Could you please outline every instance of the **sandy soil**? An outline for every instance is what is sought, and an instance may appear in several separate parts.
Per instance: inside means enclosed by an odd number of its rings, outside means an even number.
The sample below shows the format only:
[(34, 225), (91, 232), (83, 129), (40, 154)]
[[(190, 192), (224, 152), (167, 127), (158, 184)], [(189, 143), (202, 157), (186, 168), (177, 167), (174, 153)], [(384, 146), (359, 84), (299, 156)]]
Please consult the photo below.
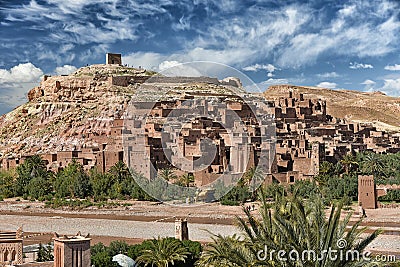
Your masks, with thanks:
[[(6, 201), (0, 203), (0, 230), (14, 230), (23, 225), (25, 233), (46, 233), (41, 235), (33, 234), (26, 234), (25, 244), (46, 243), (51, 240), (52, 232), (57, 232), (61, 234), (74, 234), (79, 231), (85, 234), (90, 233), (93, 239), (93, 244), (100, 242), (107, 244), (114, 240), (124, 240), (130, 244), (138, 243), (145, 239), (161, 236), (174, 236), (174, 219), (179, 218), (188, 218), (190, 239), (208, 243), (212, 236), (208, 231), (216, 234), (229, 235), (240, 232), (233, 224), (235, 217), (243, 215), (241, 207), (233, 207), (223, 206), (215, 203), (199, 206), (193, 206), (185, 207), (145, 202), (131, 202), (131, 206), (106, 209), (89, 208), (82, 210), (58, 209), (54, 210), (45, 208), (43, 203), (24, 201)], [(368, 247), (373, 251), (380, 252), (384, 251), (400, 255), (400, 208), (395, 209), (389, 209), (367, 210), (367, 217), (363, 224), (373, 229), (381, 228), (388, 230)], [(352, 221), (358, 220), (357, 212), (353, 216)]]

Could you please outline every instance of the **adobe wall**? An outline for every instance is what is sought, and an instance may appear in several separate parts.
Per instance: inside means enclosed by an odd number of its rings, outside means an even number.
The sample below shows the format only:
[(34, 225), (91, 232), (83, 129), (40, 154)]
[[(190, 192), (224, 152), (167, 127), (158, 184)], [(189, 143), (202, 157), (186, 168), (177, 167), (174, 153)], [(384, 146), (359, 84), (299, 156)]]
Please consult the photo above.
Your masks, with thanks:
[(367, 209), (376, 209), (377, 207), (377, 199), (376, 186), (374, 182), (374, 176), (372, 175), (359, 175), (358, 178), (358, 197), (359, 205)]
[(154, 76), (152, 77), (145, 82), (150, 83), (205, 83), (219, 85), (220, 83), (218, 79), (217, 78), (207, 77), (166, 77), (158, 76)]

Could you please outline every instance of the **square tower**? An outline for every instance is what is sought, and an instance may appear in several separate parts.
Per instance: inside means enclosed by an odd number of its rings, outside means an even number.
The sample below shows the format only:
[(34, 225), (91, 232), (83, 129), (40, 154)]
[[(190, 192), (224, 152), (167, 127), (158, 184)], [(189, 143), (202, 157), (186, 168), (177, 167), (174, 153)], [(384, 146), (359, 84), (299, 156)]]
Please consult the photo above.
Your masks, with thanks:
[(106, 56), (106, 62), (107, 66), (109, 64), (113, 64), (122, 65), (122, 56), (121, 54), (107, 53)]
[(181, 240), (181, 241), (185, 240), (189, 240), (189, 236), (187, 220), (177, 219), (175, 222), (175, 238)]
[(377, 201), (376, 186), (374, 180), (374, 176), (372, 175), (359, 175), (358, 178), (358, 195), (359, 205), (367, 209), (376, 209), (377, 207)]
[(61, 237), (55, 234), (54, 241), (54, 267), (90, 267), (91, 263), (90, 242), (91, 240), (88, 235), (84, 237), (79, 233), (75, 236), (65, 236), (65, 235)]

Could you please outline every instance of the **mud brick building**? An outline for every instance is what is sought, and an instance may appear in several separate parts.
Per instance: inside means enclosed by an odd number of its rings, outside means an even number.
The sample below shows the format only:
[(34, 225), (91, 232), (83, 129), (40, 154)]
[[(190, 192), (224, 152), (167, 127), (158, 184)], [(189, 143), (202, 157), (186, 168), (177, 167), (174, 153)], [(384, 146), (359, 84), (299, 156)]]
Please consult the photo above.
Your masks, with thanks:
[(23, 264), (23, 238), (22, 227), (18, 231), (14, 232), (0, 232), (0, 266), (4, 266), (7, 264)]
[(54, 242), (54, 267), (90, 267), (91, 265), (90, 243), (91, 239), (88, 236), (84, 237), (79, 233), (75, 236), (59, 236), (55, 233)]
[[(40, 145), (27, 154), (22, 154), (3, 157), (0, 161), (1, 169), (14, 169), (32, 154), (41, 154), (50, 170), (57, 171), (65, 167), (74, 160), (82, 164), (86, 170), (96, 168), (105, 173), (118, 161), (123, 161), (149, 179), (156, 176), (160, 170), (175, 166), (183, 171), (175, 174), (192, 173), (195, 177), (195, 183), (200, 186), (210, 183), (227, 171), (239, 175), (253, 166), (260, 166), (267, 171), (269, 182), (293, 183), (298, 180), (307, 180), (319, 173), (319, 166), (322, 161), (338, 162), (346, 154), (367, 151), (379, 153), (394, 153), (400, 151), (400, 140), (398, 136), (378, 130), (369, 124), (350, 122), (327, 115), (326, 102), (320, 99), (308, 99), (303, 94), (292, 92), (293, 86), (287, 85), (279, 85), (286, 94), (269, 101), (264, 100), (245, 103), (218, 86), (228, 86), (238, 89), (241, 82), (232, 78), (221, 81), (215, 78), (205, 77), (166, 77), (160, 76), (150, 77), (144, 69), (129, 69), (120, 66), (120, 55), (107, 54), (107, 64), (90, 66), (82, 69), (72, 76), (45, 76), (40, 85), (29, 92), (29, 100), (44, 111), (40, 115), (39, 124), (44, 124), (68, 110), (83, 108), (84, 103), (94, 109), (100, 104), (96, 102), (105, 95), (112, 97), (114, 90), (133, 90), (146, 83), (139, 93), (150, 95), (158, 90), (178, 86), (180, 95), (157, 101), (133, 101), (136, 117), (124, 114), (128, 101), (124, 99), (119, 106), (107, 113), (108, 116), (88, 118), (86, 125), (72, 126), (71, 122), (65, 124), (64, 134), (75, 141), (59, 145), (55, 144), (44, 152), (40, 150)], [(264, 119), (265, 125), (257, 125), (252, 117), (252, 111), (260, 108), (255, 106), (257, 102), (263, 102), (261, 109), (273, 117)], [(177, 117), (178, 113), (186, 115), (187, 123), (164, 124), (172, 115)], [(274, 140), (264, 143), (261, 136), (274, 136)], [(268, 132), (269, 126), (275, 124), (274, 134)], [(227, 128), (237, 132), (231, 139)], [(214, 89), (201, 90), (197, 89), (206, 86)], [(244, 122), (244, 126), (236, 123), (240, 120)], [(196, 109), (196, 116), (189, 116)], [(192, 106), (184, 106), (192, 100)]]

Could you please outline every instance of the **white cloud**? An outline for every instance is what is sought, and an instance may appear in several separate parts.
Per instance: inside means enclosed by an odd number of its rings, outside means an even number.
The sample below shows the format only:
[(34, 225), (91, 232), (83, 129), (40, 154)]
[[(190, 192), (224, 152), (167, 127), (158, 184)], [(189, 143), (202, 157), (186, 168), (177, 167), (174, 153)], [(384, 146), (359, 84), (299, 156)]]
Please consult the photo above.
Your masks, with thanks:
[(386, 79), (385, 81), (384, 79), (384, 84), (382, 88), (378, 89), (389, 95), (394, 96), (400, 96), (400, 79)]
[(161, 62), (158, 68), (161, 73), (162, 74), (166, 76), (181, 76), (196, 77), (203, 76), (202, 71), (200, 65), (200, 70), (197, 68), (196, 63), (183, 63), (183, 64), (177, 61), (164, 61), (162, 62)]
[(325, 88), (334, 89), (337, 87), (337, 84), (333, 82), (322, 82), (317, 85), (316, 86), (321, 88)]
[(400, 64), (396, 64), (394, 65), (389, 65), (385, 66), (384, 70), (385, 68), (385, 70), (396, 71), (400, 71)]
[(127, 64), (131, 66), (138, 67), (140, 66), (147, 69), (158, 71), (158, 68), (162, 62), (166, 61), (168, 58), (168, 56), (160, 54), (161, 53), (147, 52), (136, 52), (122, 57), (122, 60), (123, 64)]
[(322, 78), (336, 78), (341, 76), (335, 72), (328, 72), (326, 73), (317, 74), (317, 77)]
[[(6, 14), (5, 22), (17, 22), (22, 21), (31, 23), (30, 29), (47, 29), (49, 33), (46, 41), (56, 43), (68, 41), (77, 44), (83, 44), (96, 43), (100, 44), (113, 43), (119, 40), (136, 40), (139, 35), (138, 29), (143, 22), (139, 18), (143, 17), (164, 14), (168, 11), (162, 7), (174, 4), (168, 0), (142, 2), (134, 0), (126, 0), (122, 6), (119, 0), (72, 0), (68, 1), (62, 0), (44, 0), (39, 3), (35, 0), (30, 0), (29, 4), (15, 5), (3, 8), (0, 12)], [(87, 8), (94, 5), (102, 6), (97, 15), (92, 12), (87, 12)], [(142, 36), (146, 32), (139, 32)]]
[(271, 64), (255, 64), (243, 68), (244, 71), (251, 71), (255, 72), (259, 70), (266, 70), (270, 73), (274, 72), (276, 69), (277, 68), (273, 65)]
[(55, 70), (55, 74), (60, 75), (68, 75), (75, 72), (78, 69), (74, 66), (70, 65), (65, 65), (61, 67), (57, 67)]
[(364, 91), (374, 91), (374, 88), (376, 84), (376, 82), (372, 80), (368, 79), (366, 80), (360, 84), (365, 85)]
[(375, 81), (368, 79), (366, 80), (360, 84), (367, 85), (374, 85), (377, 83)]
[(24, 63), (13, 67), (9, 70), (4, 69), (0, 69), (0, 84), (9, 83), (27, 83), (38, 82), (40, 78), (43, 74), (42, 70), (38, 68), (31, 63)]
[(161, 71), (167, 70), (167, 69), (175, 67), (181, 64), (180, 62), (176, 61), (164, 61), (160, 63), (158, 69)]
[[(35, 66), (31, 63), (24, 63), (13, 67), (9, 70), (4, 69), (0, 69), (0, 102), (5, 103), (8, 108), (14, 107), (22, 104), (27, 101), (25, 94), (32, 88), (37, 85), (40, 79), (43, 75), (43, 71)], [(1, 109), (3, 113), (4, 112), (9, 110)]]
[(351, 62), (349, 68), (352, 69), (371, 69), (374, 67), (370, 64), (368, 64), (353, 62), (355, 63)]
[[(277, 61), (280, 66), (298, 67), (314, 63), (323, 54), (344, 56), (357, 56), (361, 58), (369, 57), (383, 56), (398, 49), (399, 39), (398, 33), (400, 29), (400, 23), (397, 16), (398, 4), (383, 0), (380, 1), (383, 5), (368, 1), (354, 1), (352, 5), (344, 5), (334, 16), (330, 23), (322, 23), (326, 18), (315, 16), (313, 20), (313, 25), (305, 24), (306, 30), (297, 32), (286, 42), (290, 45), (283, 45), (280, 53)], [(369, 17), (364, 14), (374, 14)], [(322, 11), (321, 16), (325, 16)]]

